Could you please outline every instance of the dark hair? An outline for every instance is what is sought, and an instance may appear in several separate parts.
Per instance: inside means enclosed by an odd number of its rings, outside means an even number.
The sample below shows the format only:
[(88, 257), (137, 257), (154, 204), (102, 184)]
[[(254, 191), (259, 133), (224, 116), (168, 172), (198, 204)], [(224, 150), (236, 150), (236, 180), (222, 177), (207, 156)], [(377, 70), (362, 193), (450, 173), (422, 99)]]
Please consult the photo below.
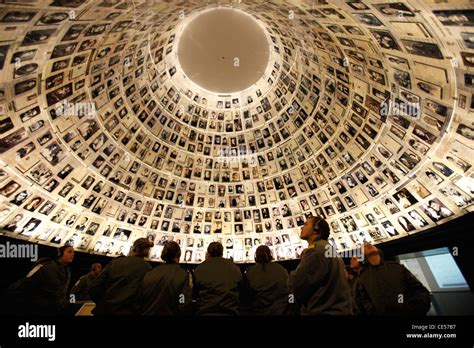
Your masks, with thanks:
[(58, 248), (57, 253), (57, 258), (61, 258), (64, 254), (67, 249), (69, 248), (73, 248), (73, 245), (69, 244), (65, 244), (65, 245)]
[(138, 238), (133, 244), (131, 252), (135, 254), (135, 256), (143, 257), (145, 257), (148, 255), (149, 249), (155, 245), (146, 238)]
[(173, 241), (172, 241), (165, 243), (161, 255), (161, 259), (167, 263), (173, 263), (175, 259), (180, 257), (181, 255), (181, 251), (180, 247), (178, 243)]
[(346, 265), (345, 268), (346, 272), (351, 275), (353, 276), (357, 276), (357, 272), (353, 269), (352, 269), (350, 265)]
[(97, 266), (101, 266), (101, 267), (103, 266), (99, 263), (93, 263), (91, 266), (91, 267), (90, 271), (94, 271)]
[(208, 247), (207, 252), (211, 257), (222, 257), (223, 253), (223, 247), (221, 243), (217, 242), (211, 242)]
[(270, 262), (273, 258), (272, 253), (269, 247), (265, 245), (260, 245), (256, 250), (255, 255), (255, 259), (256, 263), (263, 264)]
[(321, 239), (326, 240), (328, 240), (330, 233), (330, 229), (329, 225), (326, 220), (319, 216), (311, 216), (312, 219), (314, 219), (314, 223), (313, 227), (314, 231), (320, 234), (321, 235)]

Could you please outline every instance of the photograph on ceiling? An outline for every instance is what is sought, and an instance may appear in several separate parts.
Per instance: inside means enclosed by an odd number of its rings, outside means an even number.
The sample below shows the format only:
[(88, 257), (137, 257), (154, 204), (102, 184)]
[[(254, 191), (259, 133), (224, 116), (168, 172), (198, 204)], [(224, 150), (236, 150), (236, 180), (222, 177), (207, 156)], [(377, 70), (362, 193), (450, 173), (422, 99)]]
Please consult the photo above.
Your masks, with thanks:
[(416, 125), (413, 130), (413, 134), (417, 137), (429, 144), (431, 145), (435, 142), (437, 137), (433, 134), (418, 125)]
[(0, 22), (6, 23), (21, 22), (28, 22), (38, 13), (36, 12), (15, 11), (10, 11), (5, 14), (2, 18)]
[(6, 133), (14, 128), (14, 125), (11, 118), (9, 117), (5, 118), (0, 120), (0, 134), (2, 134)]
[(21, 235), (31, 237), (36, 230), (37, 228), (41, 223), (41, 220), (39, 219), (34, 218), (30, 218), (26, 224), (18, 231)]
[(23, 190), (14, 196), (12, 200), (9, 202), (18, 206), (22, 205), (32, 194), (33, 193), (27, 190)]
[(2, 154), (7, 151), (19, 144), (28, 138), (28, 133), (25, 128), (19, 128), (19, 129), (0, 139), (0, 154)]
[(22, 42), (21, 46), (27, 46), (41, 44), (48, 42), (49, 39), (53, 34), (56, 30), (57, 29), (44, 29), (42, 30), (37, 30), (29, 31), (25, 36)]
[(401, 40), (407, 51), (410, 54), (431, 58), (438, 59), (442, 59), (444, 58), (437, 44), (426, 42), (415, 41), (403, 39)]
[(391, 236), (391, 237), (399, 235), (399, 233), (397, 230), (390, 221), (386, 220), (388, 221), (381, 222), (381, 224), (389, 236)]
[(388, 3), (374, 4), (373, 6), (384, 15), (387, 16), (391, 16), (399, 18), (399, 19), (405, 17), (414, 17), (415, 13), (407, 7), (407, 5), (401, 2), (395, 2), (393, 3)]
[(50, 6), (57, 7), (71, 7), (75, 8), (80, 6), (85, 3), (85, 0), (54, 0), (50, 5)]
[[(16, 64), (31, 60), (34, 58), (36, 53), (37, 49), (30, 49), (32, 50), (19, 51), (14, 53), (10, 62), (13, 64), (15, 63)], [(5, 49), (2, 48), (5, 47), (8, 49), (8, 46), (1, 46), (0, 48), (0, 52)]]
[(395, 39), (391, 33), (392, 32), (380, 30), (370, 30), (370, 31), (380, 46), (385, 49), (398, 50), (400, 50), (400, 47)]
[(14, 85), (14, 89), (15, 95), (18, 95), (29, 91), (33, 89), (37, 86), (37, 82), (36, 78), (32, 78), (24, 81), (19, 82)]
[(462, 172), (466, 173), (466, 172), (473, 166), (466, 161), (466, 160), (461, 158), (454, 154), (452, 153), (458, 151), (453, 151), (449, 153), (445, 158), (447, 161), (453, 164), (458, 168), (462, 170)]
[(399, 205), (400, 206), (405, 209), (418, 202), (416, 198), (405, 188), (402, 188), (393, 195), (393, 196), (397, 201)]
[(69, 83), (53, 91), (46, 94), (46, 98), (48, 106), (50, 106), (59, 102), (72, 95), (73, 91), (72, 83)]
[(461, 34), (461, 38), (462, 38), (466, 47), (470, 49), (474, 49), (474, 41), (473, 43), (474, 37), (474, 33), (462, 32)]
[(459, 207), (464, 207), (470, 205), (474, 200), (473, 198), (466, 195), (460, 192), (450, 185), (447, 185), (447, 186), (439, 190), (443, 195), (450, 199)]
[(434, 10), (433, 13), (440, 20), (443, 25), (448, 26), (474, 26), (474, 10), (470, 9), (463, 9), (461, 10)]
[(42, 16), (39, 20), (37, 24), (43, 24), (48, 25), (57, 24), (64, 21), (68, 19), (71, 19), (69, 13), (65, 12), (51, 12), (53, 13), (48, 13)]
[(52, 53), (50, 58), (52, 59), (69, 55), (73, 53), (77, 45), (78, 44), (74, 42), (74, 43), (63, 44), (55, 46)]
[(16, 78), (34, 73), (38, 69), (39, 65), (35, 63), (28, 63), (30, 64), (26, 64), (20, 67), (16, 67), (14, 70), (14, 78)]
[(437, 222), (443, 219), (453, 215), (453, 212), (446, 207), (438, 198), (433, 198), (429, 200), (424, 204), (422, 206), (424, 212), (433, 222)]
[(415, 230), (416, 229), (409, 219), (402, 215), (397, 218), (397, 220), (399, 225), (407, 232), (411, 232)]
[(461, 123), (462, 124), (459, 124), (456, 130), (456, 133), (459, 134), (465, 138), (472, 141), (473, 139), (474, 141), (474, 128), (473, 128)]

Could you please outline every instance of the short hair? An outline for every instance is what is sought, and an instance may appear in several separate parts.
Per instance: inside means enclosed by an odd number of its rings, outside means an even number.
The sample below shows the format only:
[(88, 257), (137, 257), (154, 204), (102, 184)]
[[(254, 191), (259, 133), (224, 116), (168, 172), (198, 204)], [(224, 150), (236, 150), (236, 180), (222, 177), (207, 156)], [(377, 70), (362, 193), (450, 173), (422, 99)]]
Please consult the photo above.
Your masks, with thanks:
[(149, 249), (155, 245), (146, 238), (138, 238), (133, 244), (131, 252), (132, 251), (136, 256), (145, 257), (148, 255)]
[(173, 241), (172, 241), (165, 243), (161, 255), (161, 259), (167, 263), (173, 263), (175, 259), (180, 257), (181, 255), (181, 251), (180, 247), (178, 243)]
[(255, 259), (256, 263), (263, 264), (264, 264), (273, 260), (273, 258), (272, 253), (269, 247), (265, 245), (260, 245), (256, 250), (255, 255)]
[(320, 216), (311, 216), (310, 218), (314, 219), (314, 223), (313, 227), (315, 231), (316, 232), (320, 234), (322, 239), (324, 240), (328, 240), (330, 233), (330, 229), (329, 225), (325, 219), (324, 219)]
[(223, 253), (223, 247), (221, 243), (217, 242), (211, 242), (208, 247), (207, 252), (211, 257), (222, 257)]
[(94, 263), (91, 265), (91, 269), (89, 270), (94, 271), (97, 266), (101, 266), (101, 267), (103, 266), (99, 263)]
[(69, 244), (66, 244), (62, 246), (57, 249), (57, 258), (61, 258), (64, 255), (65, 251), (69, 248), (74, 248), (73, 245)]

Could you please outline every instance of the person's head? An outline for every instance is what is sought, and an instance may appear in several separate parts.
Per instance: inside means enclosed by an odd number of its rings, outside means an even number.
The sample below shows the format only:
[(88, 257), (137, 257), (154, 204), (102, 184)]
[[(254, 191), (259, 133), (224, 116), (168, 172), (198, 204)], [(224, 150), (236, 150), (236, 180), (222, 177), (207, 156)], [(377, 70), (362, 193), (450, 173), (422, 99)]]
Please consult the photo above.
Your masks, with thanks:
[(102, 265), (99, 263), (95, 263), (91, 265), (91, 269), (90, 271), (93, 276), (96, 277), (101, 273), (102, 269)]
[(325, 220), (319, 216), (310, 216), (306, 221), (301, 230), (300, 238), (309, 242), (310, 243), (320, 239), (326, 240), (329, 238), (330, 230), (329, 224)]
[(66, 265), (68, 265), (72, 263), (74, 258), (74, 247), (71, 245), (65, 245), (59, 248), (58, 249), (57, 260), (62, 263)]
[(173, 241), (165, 243), (165, 244), (161, 254), (161, 258), (164, 262), (169, 263), (179, 263), (179, 259), (181, 255), (181, 250), (179, 244), (176, 242)]
[(140, 238), (136, 240), (135, 241), (131, 249), (130, 256), (134, 256), (143, 257), (141, 258), (147, 257), (151, 248), (152, 246), (153, 248), (153, 243), (151, 242), (146, 238)]
[(344, 269), (345, 271), (346, 279), (349, 281), (353, 279), (357, 274), (357, 272), (351, 267), (352, 266), (346, 265)]
[(382, 260), (380, 252), (377, 248), (369, 243), (365, 243), (364, 246), (364, 254), (365, 258), (369, 264), (369, 265), (373, 266), (377, 266), (380, 265)]
[(206, 255), (206, 259), (216, 257), (222, 257), (223, 255), (223, 247), (221, 243), (217, 242), (211, 242), (208, 247)]
[(438, 204), (439, 203), (433, 200), (430, 200), (428, 203), (429, 207), (436, 211), (439, 211), (440, 209), (440, 205)]
[(358, 257), (354, 255), (354, 256), (351, 257), (350, 264), (350, 268), (355, 271), (359, 271), (362, 267), (362, 265)]
[(268, 262), (271, 262), (273, 259), (272, 253), (269, 247), (264, 245), (260, 245), (256, 250), (255, 255), (255, 262), (260, 264), (264, 264)]

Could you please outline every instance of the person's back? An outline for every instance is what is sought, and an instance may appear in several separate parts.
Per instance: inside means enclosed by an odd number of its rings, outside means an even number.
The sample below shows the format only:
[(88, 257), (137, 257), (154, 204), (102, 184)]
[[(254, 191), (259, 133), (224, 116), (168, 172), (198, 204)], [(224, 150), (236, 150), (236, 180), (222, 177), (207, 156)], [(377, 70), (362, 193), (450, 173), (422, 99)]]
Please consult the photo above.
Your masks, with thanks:
[(383, 261), (377, 249), (374, 246), (368, 245), (365, 247), (368, 266), (360, 276), (356, 292), (356, 298), (358, 306), (363, 315), (425, 315), (430, 308), (431, 300), (429, 292), (413, 275), (409, 270), (399, 263)]
[(347, 281), (350, 289), (352, 305), (353, 315), (360, 315), (359, 306), (358, 308), (356, 297), (356, 291), (358, 287), (358, 283), (359, 281), (360, 275), (363, 271), (363, 266), (358, 257), (357, 256), (353, 256), (350, 261), (350, 265), (345, 266)]
[(100, 263), (96, 263), (91, 266), (91, 271), (85, 275), (81, 276), (74, 286), (71, 291), (71, 295), (74, 295), (74, 301), (89, 301), (90, 299), (89, 291), (94, 281), (100, 273), (102, 269)]
[(138, 302), (140, 306), (140, 314), (145, 315), (186, 315), (191, 314), (192, 288), (192, 281), (189, 273), (181, 267), (178, 263), (181, 252), (179, 246), (176, 242), (169, 242), (165, 244), (161, 257), (166, 263), (156, 267), (146, 274), (141, 284), (138, 296)]
[(327, 250), (332, 247), (326, 240), (320, 240), (315, 243), (313, 248), (309, 249), (295, 271), (290, 274), (289, 282), (290, 284), (290, 291), (293, 291), (297, 301), (301, 303), (301, 315), (352, 315), (352, 308), (350, 290), (345, 277), (343, 261), (338, 256), (327, 257)]
[[(150, 248), (153, 244), (143, 238), (141, 238), (134, 243), (132, 251), (132, 256), (120, 257), (110, 262), (104, 269), (97, 279), (93, 283), (90, 289), (90, 294), (91, 298), (96, 304), (94, 311), (94, 315), (132, 315), (137, 313), (137, 305), (136, 301), (138, 288), (145, 275), (152, 267), (143, 259), (148, 253)], [(138, 248), (139, 252), (133, 251)], [(140, 245), (135, 245), (138, 241)]]
[(261, 245), (256, 249), (255, 256), (256, 265), (249, 267), (245, 274), (246, 284), (251, 294), (252, 309), (254, 314), (259, 315), (283, 315), (288, 314), (289, 300), (289, 293), (287, 285), (288, 277), (288, 273), (286, 269), (280, 265), (272, 262), (273, 256), (269, 246)]
[(85, 301), (90, 300), (90, 298), (89, 291), (92, 284), (95, 279), (90, 273), (87, 273), (79, 278), (79, 279), (76, 283), (71, 291), (71, 295), (74, 295), (75, 299), (75, 301)]
[(286, 269), (277, 263), (270, 262), (259, 263), (249, 268), (246, 274), (247, 283), (253, 295), (252, 307), (253, 311), (256, 315), (284, 315), (288, 313), (289, 293), (287, 285), (288, 277), (288, 273)]
[(319, 217), (310, 217), (302, 228), (301, 238), (308, 241), (309, 246), (304, 252), (301, 261), (294, 272), (290, 273), (288, 282), (290, 290), (295, 296), (296, 300), (301, 304), (301, 315), (352, 315), (352, 310), (350, 290), (346, 279), (343, 262), (334, 249), (327, 241), (329, 234), (329, 226), (326, 221)]
[(38, 316), (53, 315), (58, 315), (62, 313), (66, 307), (68, 303), (67, 293), (71, 275), (69, 265), (74, 260), (74, 250), (72, 246), (64, 246), (58, 249), (58, 258), (45, 264), (34, 273), (30, 278), (30, 290), (31, 302), (30, 315)]
[[(223, 246), (220, 243), (214, 242), (209, 245), (207, 259), (197, 267), (194, 273), (195, 280), (194, 291), (197, 296), (197, 315), (239, 315), (239, 285), (242, 280), (242, 276), (239, 268), (231, 261), (222, 257)], [(218, 249), (217, 253), (209, 252), (214, 247)]]

